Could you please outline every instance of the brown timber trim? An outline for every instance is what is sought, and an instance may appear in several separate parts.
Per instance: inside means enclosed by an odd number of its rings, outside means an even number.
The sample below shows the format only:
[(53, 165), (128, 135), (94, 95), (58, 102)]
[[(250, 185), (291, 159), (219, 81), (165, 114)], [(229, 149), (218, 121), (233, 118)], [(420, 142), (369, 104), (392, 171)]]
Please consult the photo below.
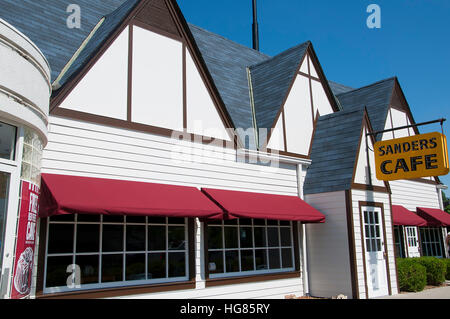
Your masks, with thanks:
[[(366, 299), (369, 299), (368, 282), (367, 272), (366, 265), (366, 251), (364, 235), (364, 228), (363, 221), (362, 206), (364, 206), (363, 202), (359, 202), (359, 206), (360, 224), (361, 239), (362, 253), (363, 268), (364, 272), (364, 277), (365, 291)], [(367, 203), (366, 207), (367, 206), (373, 206), (376, 204), (374, 203)]]
[(310, 157), (306, 155), (302, 155), (294, 153), (281, 151), (276, 151), (269, 149), (267, 149), (267, 152), (270, 153), (274, 152), (272, 153), (278, 152), (279, 155), (285, 156), (298, 158), (305, 159), (310, 159)]
[(39, 237), (39, 244), (38, 257), (37, 268), (36, 291), (36, 295), (43, 293), (44, 285), (45, 258), (46, 244), (47, 232), (48, 218), (40, 218)]
[(129, 25), (129, 35), (128, 62), (128, 83), (127, 104), (127, 121), (130, 122), (132, 121), (132, 83), (133, 75), (132, 77), (133, 63), (133, 25)]
[(237, 149), (234, 140), (228, 141), (201, 136), (189, 133), (181, 132), (169, 129), (163, 128), (137, 123), (107, 117), (83, 112), (60, 108), (59, 107), (53, 110), (52, 115), (55, 116), (81, 121), (108, 126), (152, 134), (170, 138), (177, 137), (184, 137), (186, 141), (189, 140), (193, 142), (198, 142), (204, 145), (214, 145), (223, 147), (229, 149)]
[(143, 29), (147, 30), (152, 32), (169, 38), (176, 41), (180, 42), (184, 42), (183, 38), (179, 37), (176, 35), (163, 30), (155, 26), (150, 25), (136, 19), (133, 19), (132, 24)]
[(352, 203), (352, 197), (351, 190), (346, 190), (345, 193), (346, 208), (347, 220), (347, 228), (349, 251), (350, 265), (350, 269), (352, 289), (352, 299), (359, 299), (359, 289), (357, 269), (356, 248), (354, 232), (353, 208)]
[(390, 194), (390, 192), (388, 188), (380, 186), (366, 185), (367, 184), (352, 183), (351, 188), (357, 190), (371, 191), (375, 192), (386, 193)]
[(410, 181), (412, 181), (422, 183), (434, 185), (436, 185), (440, 184), (435, 181), (422, 178), (417, 178), (415, 179), (410, 179)]
[(309, 75), (308, 79), (310, 95), (311, 108), (312, 122), (314, 127), (315, 118), (314, 120), (314, 105), (313, 92), (311, 76), (311, 69), (310, 65), (311, 65), (309, 54), (307, 54), (308, 70)]
[[(391, 124), (391, 128), (394, 128), (393, 117), (392, 113), (392, 109), (390, 107), (389, 112), (390, 120)], [(392, 131), (392, 134), (394, 140), (395, 138), (395, 131)]]
[(206, 287), (212, 287), (217, 286), (249, 283), (267, 281), (294, 278), (301, 278), (301, 271), (295, 271), (293, 272), (280, 273), (270, 274), (266, 274), (251, 276), (236, 277), (224, 278), (210, 279), (206, 281)]
[(299, 73), (298, 74), (303, 76), (309, 79), (314, 80), (318, 82), (322, 82), (321, 81), (320, 79), (306, 73), (299, 71)]
[(313, 144), (317, 128), (317, 123), (319, 119), (320, 115), (319, 111), (317, 110), (315, 119), (313, 127), (313, 130), (311, 138), (310, 145), (308, 153), (308, 157), (310, 158), (311, 156)]
[(283, 107), (282, 114), (282, 121), (283, 129), (284, 145), (284, 151), (286, 152), (288, 151), (287, 144), (287, 140), (286, 125), (285, 112)]

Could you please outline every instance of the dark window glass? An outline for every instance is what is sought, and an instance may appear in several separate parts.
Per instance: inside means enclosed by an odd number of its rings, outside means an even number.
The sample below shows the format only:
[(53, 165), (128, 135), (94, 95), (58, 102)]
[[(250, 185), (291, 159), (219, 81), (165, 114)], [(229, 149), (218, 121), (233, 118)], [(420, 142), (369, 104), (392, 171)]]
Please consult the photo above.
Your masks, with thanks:
[(155, 279), (166, 278), (166, 253), (150, 253), (152, 254), (148, 254), (148, 279)]
[(76, 252), (81, 253), (98, 252), (100, 251), (99, 246), (100, 224), (77, 224), (77, 235)]
[(223, 265), (223, 252), (221, 251), (216, 251), (212, 252), (210, 251), (208, 256), (209, 260), (209, 266), (208, 264), (210, 274), (222, 273), (224, 272)]
[(241, 265), (242, 271), (253, 271), (254, 269), (254, 261), (253, 250), (241, 250)]
[(0, 122), (0, 158), (8, 160), (15, 160), (15, 152), (16, 138), (16, 134), (17, 128), (8, 124)]
[(279, 249), (269, 249), (269, 265), (270, 269), (277, 269), (281, 268), (280, 261), (280, 253)]
[(251, 226), (252, 224), (252, 220), (250, 219), (240, 219), (239, 222), (240, 226), (241, 225)]
[(210, 226), (212, 227), (208, 227), (208, 248), (211, 249), (219, 249), (223, 248), (223, 236), (222, 227), (220, 226)]
[(146, 221), (145, 217), (139, 216), (127, 216), (126, 218), (126, 222), (129, 223), (141, 223), (141, 224), (146, 222)]
[(166, 250), (166, 226), (149, 226), (148, 229), (148, 250), (153, 251)]
[(145, 227), (143, 226), (132, 225), (130, 226), (128, 225), (126, 229), (126, 250), (129, 251), (144, 251), (145, 249), (145, 239), (146, 241), (145, 232)]
[(148, 223), (151, 224), (166, 224), (166, 218), (164, 217), (148, 217)]
[(145, 254), (127, 254), (126, 257), (126, 281), (141, 280), (145, 280), (146, 278), (145, 261)]
[(291, 268), (293, 267), (292, 254), (292, 250), (287, 248), (286, 249), (282, 249), (282, 267), (285, 268)]
[(77, 221), (80, 222), (96, 222), (96, 223), (100, 222), (100, 215), (94, 215), (84, 214), (81, 214), (77, 215)]
[(288, 221), (280, 221), (280, 226), (290, 226), (290, 222)]
[(210, 220), (206, 223), (209, 225), (221, 225), (223, 224), (222, 221), (223, 220)]
[(81, 273), (81, 284), (90, 284), (99, 282), (98, 274), (99, 268), (99, 255), (89, 255), (87, 256), (76, 256), (75, 263), (80, 267)]
[(184, 250), (185, 248), (185, 227), (183, 226), (169, 226), (168, 231), (168, 245), (169, 250)]
[(226, 251), (226, 271), (229, 272), (239, 272), (239, 262), (238, 251)]
[(59, 215), (50, 217), (50, 222), (73, 222), (75, 217), (75, 215), (71, 214), (67, 214), (63, 215)]
[(255, 247), (266, 247), (267, 243), (266, 242), (266, 228), (262, 227), (255, 227), (254, 229)]
[(118, 255), (102, 255), (102, 282), (110, 282), (123, 281), (123, 255), (122, 254)]
[(253, 239), (252, 228), (250, 227), (241, 227), (240, 230), (240, 244), (241, 248), (252, 248), (253, 246)]
[(224, 232), (225, 230), (225, 248), (238, 248), (238, 232), (237, 227), (225, 227)]
[(278, 221), (274, 220), (267, 220), (267, 225), (279, 226), (278, 225)]
[(226, 220), (224, 221), (224, 225), (236, 225), (238, 224), (238, 220), (237, 219), (234, 219), (230, 220)]
[(70, 274), (66, 272), (68, 266), (73, 264), (72, 256), (66, 256), (62, 257), (47, 257), (47, 270), (46, 283), (46, 287), (67, 287), (67, 280)]
[(74, 228), (74, 224), (49, 224), (48, 254), (65, 253), (73, 253)]
[(254, 225), (258, 225), (262, 226), (266, 225), (266, 220), (262, 219), (254, 219), (253, 221)]
[(258, 249), (260, 250), (255, 250), (255, 254), (256, 270), (263, 270), (268, 269), (267, 251), (264, 249)]
[(184, 225), (185, 223), (185, 219), (183, 218), (168, 218), (168, 222), (169, 224), (173, 224)]
[(169, 277), (171, 278), (178, 277), (182, 277), (186, 276), (186, 268), (185, 253), (169, 253)]
[(281, 246), (287, 247), (285, 246), (291, 246), (291, 229), (289, 228), (280, 228), (281, 242)]
[(124, 226), (122, 225), (103, 225), (102, 252), (114, 252), (123, 251), (123, 244), (124, 236), (123, 238)]
[(268, 246), (271, 247), (278, 247), (279, 245), (279, 237), (278, 228), (274, 227), (268, 227)]
[(123, 216), (113, 215), (104, 215), (103, 218), (103, 222), (106, 223), (122, 223), (124, 222), (124, 218)]

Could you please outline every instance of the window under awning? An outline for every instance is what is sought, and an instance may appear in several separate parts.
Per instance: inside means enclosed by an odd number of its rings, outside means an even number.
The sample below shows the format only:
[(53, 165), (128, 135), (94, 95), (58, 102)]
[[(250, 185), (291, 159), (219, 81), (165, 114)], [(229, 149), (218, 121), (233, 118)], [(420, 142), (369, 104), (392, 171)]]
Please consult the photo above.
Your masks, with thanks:
[(427, 221), (421, 217), (402, 206), (398, 205), (392, 205), (392, 208), (393, 222), (395, 226), (425, 226), (427, 225)]
[(447, 213), (442, 210), (433, 208), (428, 208), (418, 207), (417, 210), (418, 215), (425, 219), (427, 221), (427, 225), (425, 226), (436, 227), (443, 227), (450, 226), (450, 214)]
[(325, 222), (325, 216), (317, 210), (298, 197), (296, 196), (273, 195), (269, 194), (244, 192), (223, 190), (211, 189), (204, 188), (202, 191), (219, 206), (223, 208), (227, 218), (231, 219), (238, 218), (267, 219), (271, 220), (300, 221), (304, 223), (321, 223)]
[(128, 181), (63, 175), (42, 174), (42, 181), (40, 201), (40, 217), (48, 217), (57, 215), (72, 214), (122, 215), (145, 216), (186, 217), (211, 218), (223, 218), (223, 211), (205, 196), (201, 191), (194, 187), (189, 187)]

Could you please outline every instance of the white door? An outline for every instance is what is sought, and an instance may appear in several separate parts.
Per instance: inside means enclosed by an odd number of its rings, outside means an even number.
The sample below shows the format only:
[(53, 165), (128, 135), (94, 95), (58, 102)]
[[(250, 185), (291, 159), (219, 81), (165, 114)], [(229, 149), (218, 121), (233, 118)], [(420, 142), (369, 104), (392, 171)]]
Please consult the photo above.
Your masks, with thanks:
[(385, 254), (385, 240), (383, 234), (383, 227), (384, 227), (382, 219), (381, 208), (375, 207), (362, 207), (363, 215), (363, 229), (365, 241), (364, 243), (365, 247), (366, 271), (367, 275), (368, 297), (370, 298), (388, 295), (388, 289), (386, 265)]
[(417, 227), (408, 227), (410, 226), (406, 227), (405, 228), (406, 244), (408, 251), (408, 256), (411, 257), (420, 257), (419, 246), (419, 244), (417, 232)]

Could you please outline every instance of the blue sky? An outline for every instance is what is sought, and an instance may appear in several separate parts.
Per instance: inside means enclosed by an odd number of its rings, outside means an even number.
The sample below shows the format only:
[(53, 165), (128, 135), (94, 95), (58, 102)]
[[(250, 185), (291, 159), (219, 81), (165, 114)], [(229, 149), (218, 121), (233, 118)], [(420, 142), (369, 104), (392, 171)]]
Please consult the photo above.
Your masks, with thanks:
[[(328, 79), (356, 88), (393, 76), (398, 77), (416, 122), (424, 122), (444, 117), (448, 119), (444, 127), (445, 133), (450, 132), (450, 102), (448, 98), (450, 87), (450, 0), (347, 0), (343, 1), (327, 0), (258, 0), (260, 39), (260, 50), (266, 54), (275, 55), (286, 49), (308, 40), (312, 41), (315, 50)], [(251, 47), (252, 0), (177, 0), (186, 18), (189, 22), (242, 44)], [(366, 22), (370, 14), (365, 11), (370, 4), (378, 4), (381, 10), (381, 29), (368, 29)], [(422, 133), (440, 131), (440, 126), (436, 124), (419, 128)], [(440, 177), (446, 185), (450, 185), (450, 176)]]

